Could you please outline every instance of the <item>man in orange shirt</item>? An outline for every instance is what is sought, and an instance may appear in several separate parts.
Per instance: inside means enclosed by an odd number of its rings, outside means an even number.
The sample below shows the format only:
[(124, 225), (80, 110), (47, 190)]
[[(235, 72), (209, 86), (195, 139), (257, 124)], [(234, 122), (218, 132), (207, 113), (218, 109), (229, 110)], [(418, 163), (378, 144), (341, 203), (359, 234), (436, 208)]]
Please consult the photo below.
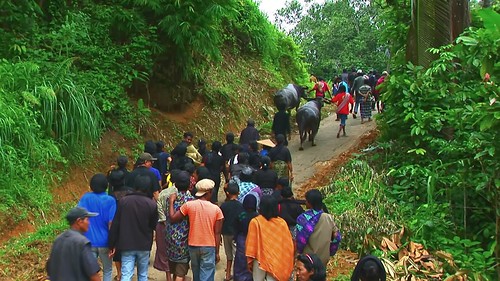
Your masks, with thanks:
[(193, 276), (193, 281), (214, 281), (216, 263), (220, 260), (219, 252), (219, 248), (221, 240), (221, 233), (224, 216), (220, 208), (216, 205), (210, 202), (212, 191), (215, 185), (214, 181), (207, 179), (202, 179), (196, 185), (197, 192), (195, 196), (200, 199), (187, 202), (181, 206), (179, 211), (175, 212), (172, 206), (177, 194), (175, 193), (170, 196), (170, 204), (169, 213), (171, 222), (176, 223), (187, 217), (189, 218), (189, 232), (188, 239), (189, 251)]

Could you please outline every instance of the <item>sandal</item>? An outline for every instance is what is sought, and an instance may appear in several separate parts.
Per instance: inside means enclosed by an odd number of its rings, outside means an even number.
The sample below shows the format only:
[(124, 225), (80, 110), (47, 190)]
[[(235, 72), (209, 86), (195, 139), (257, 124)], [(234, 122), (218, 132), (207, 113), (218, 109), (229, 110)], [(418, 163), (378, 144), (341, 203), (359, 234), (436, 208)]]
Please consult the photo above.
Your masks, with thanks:
[(231, 275), (228, 279), (224, 278), (223, 280), (225, 281), (229, 281), (233, 279), (233, 275)]

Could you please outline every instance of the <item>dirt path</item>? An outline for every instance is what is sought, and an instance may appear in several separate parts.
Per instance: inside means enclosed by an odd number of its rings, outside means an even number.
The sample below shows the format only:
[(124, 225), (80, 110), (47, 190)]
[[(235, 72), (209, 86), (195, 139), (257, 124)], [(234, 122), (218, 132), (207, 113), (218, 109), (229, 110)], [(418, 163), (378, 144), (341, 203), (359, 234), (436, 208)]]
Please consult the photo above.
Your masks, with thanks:
[[(374, 121), (361, 124), (359, 119), (353, 119), (349, 116), (346, 129), (348, 137), (335, 138), (338, 130), (339, 122), (335, 122), (335, 115), (330, 112), (323, 112), (330, 115), (321, 121), (319, 132), (316, 139), (317, 146), (313, 147), (309, 142), (304, 145), (304, 151), (299, 151), (299, 138), (296, 132), (292, 137), (289, 146), (292, 155), (295, 179), (293, 185), (296, 198), (302, 198), (306, 190), (322, 186), (328, 183), (337, 168), (348, 160), (350, 155), (371, 142), (372, 142), (376, 135)], [(329, 269), (329, 276), (335, 276), (339, 273), (346, 273), (354, 267), (356, 256), (349, 252), (345, 251), (340, 251), (330, 262), (335, 259), (332, 266)], [(225, 273), (226, 258), (222, 246), (220, 252), (221, 260), (216, 267), (216, 271), (215, 280), (219, 281), (224, 279)], [(165, 273), (157, 270), (150, 266), (149, 276), (149, 280), (165, 280)], [(150, 264), (154, 262), (155, 245), (153, 245)], [(223, 201), (224, 195), (222, 190), (219, 194), (219, 201)], [(331, 111), (331, 107), (327, 107), (325, 111)], [(191, 270), (188, 276), (191, 277)]]

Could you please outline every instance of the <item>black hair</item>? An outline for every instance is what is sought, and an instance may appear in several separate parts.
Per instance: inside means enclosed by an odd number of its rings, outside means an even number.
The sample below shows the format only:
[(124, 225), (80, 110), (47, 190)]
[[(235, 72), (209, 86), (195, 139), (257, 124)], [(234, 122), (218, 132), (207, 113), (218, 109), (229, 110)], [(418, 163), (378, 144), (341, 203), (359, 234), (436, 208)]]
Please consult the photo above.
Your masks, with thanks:
[(326, 269), (322, 262), (316, 254), (301, 254), (297, 256), (297, 260), (303, 263), (306, 270), (309, 272), (313, 271), (313, 274), (311, 275), (309, 280), (314, 281), (325, 281), (326, 279)]
[(180, 170), (176, 170), (178, 171), (177, 177), (176, 175), (175, 187), (180, 191), (187, 191), (190, 185), (190, 176), (188, 172)]
[(128, 158), (126, 156), (122, 155), (121, 155), (116, 159), (118, 167), (122, 169), (127, 167), (128, 162)]
[(234, 134), (231, 132), (227, 132), (225, 138), (226, 138), (226, 142), (229, 143), (229, 144), (234, 142), (234, 138), (235, 138)]
[(207, 167), (203, 166), (200, 166), (196, 168), (196, 173), (198, 177), (198, 181), (202, 180), (203, 179), (211, 179), (211, 175), (210, 172)]
[(105, 192), (108, 186), (108, 181), (106, 175), (102, 174), (103, 173), (98, 173), (93, 176), (90, 181), (90, 187), (92, 191), (96, 193), (100, 193)]
[(291, 198), (293, 195), (292, 188), (288, 186), (284, 187), (281, 191), (281, 196), (284, 198)]
[(156, 143), (152, 140), (147, 140), (144, 145), (144, 152), (149, 153), (152, 155), (156, 153), (157, 148)]
[(289, 187), (290, 183), (289, 185), (289, 181), (288, 177), (282, 177), (278, 179), (277, 184), (283, 186), (283, 188), (285, 187)]
[(348, 72), (347, 69), (344, 68), (343, 71), (343, 73), (347, 73)]
[(262, 170), (268, 170), (270, 168), (271, 160), (268, 156), (263, 156), (260, 161), (262, 168)]
[(226, 190), (228, 194), (233, 195), (237, 195), (239, 192), (239, 187), (238, 183), (234, 181), (230, 181)]
[(351, 276), (351, 281), (357, 281), (361, 280), (364, 281), (386, 281), (386, 274), (385, 269), (379, 258), (371, 255), (367, 255), (359, 260)]
[(163, 141), (157, 141), (156, 144), (156, 152), (159, 153), (163, 151), (165, 144)]
[(270, 195), (264, 195), (261, 199), (259, 207), (259, 213), (263, 216), (268, 220), (272, 219), (273, 218), (278, 217), (279, 213), (278, 208), (278, 202), (276, 198), (274, 196)]
[(316, 189), (312, 189), (308, 191), (307, 191), (305, 195), (306, 201), (310, 204), (313, 209), (318, 211), (323, 210), (324, 212), (328, 212), (327, 208), (323, 202), (323, 197), (320, 191)]
[(346, 92), (346, 88), (344, 84), (341, 84), (339, 87), (338, 92)]
[(180, 142), (172, 151), (172, 153), (171, 153), (173, 157), (178, 156), (178, 157), (183, 156), (185, 156), (187, 152), (187, 144), (183, 142)]
[(222, 146), (221, 142), (217, 141), (214, 141), (211, 146), (211, 150), (215, 152), (219, 152)]
[(183, 135), (183, 137), (184, 139), (188, 137), (189, 137), (193, 138), (193, 134), (190, 132), (185, 132)]
[(144, 192), (142, 193), (147, 193), (152, 184), (151, 179), (149, 176), (143, 175), (139, 175), (135, 178), (134, 185), (134, 189), (137, 191)]
[(191, 174), (193, 174), (195, 172), (196, 168), (194, 164), (192, 163), (186, 163), (184, 166), (184, 170)]

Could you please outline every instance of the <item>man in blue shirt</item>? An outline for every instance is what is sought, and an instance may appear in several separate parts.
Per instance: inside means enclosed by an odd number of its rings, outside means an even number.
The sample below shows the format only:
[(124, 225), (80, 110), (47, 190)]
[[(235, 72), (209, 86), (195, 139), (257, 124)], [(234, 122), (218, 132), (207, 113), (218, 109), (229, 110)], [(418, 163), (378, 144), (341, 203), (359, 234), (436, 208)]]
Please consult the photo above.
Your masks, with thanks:
[(116, 200), (105, 192), (108, 185), (107, 177), (103, 174), (95, 174), (90, 181), (90, 187), (92, 191), (83, 195), (78, 204), (78, 206), (83, 207), (89, 211), (99, 213), (99, 215), (94, 217), (89, 218), (90, 222), (90, 226), (85, 235), (91, 243), (92, 251), (96, 258), (100, 258), (103, 266), (103, 281), (111, 281), (112, 277), (112, 261), (109, 256), (108, 237), (110, 226), (116, 211)]

